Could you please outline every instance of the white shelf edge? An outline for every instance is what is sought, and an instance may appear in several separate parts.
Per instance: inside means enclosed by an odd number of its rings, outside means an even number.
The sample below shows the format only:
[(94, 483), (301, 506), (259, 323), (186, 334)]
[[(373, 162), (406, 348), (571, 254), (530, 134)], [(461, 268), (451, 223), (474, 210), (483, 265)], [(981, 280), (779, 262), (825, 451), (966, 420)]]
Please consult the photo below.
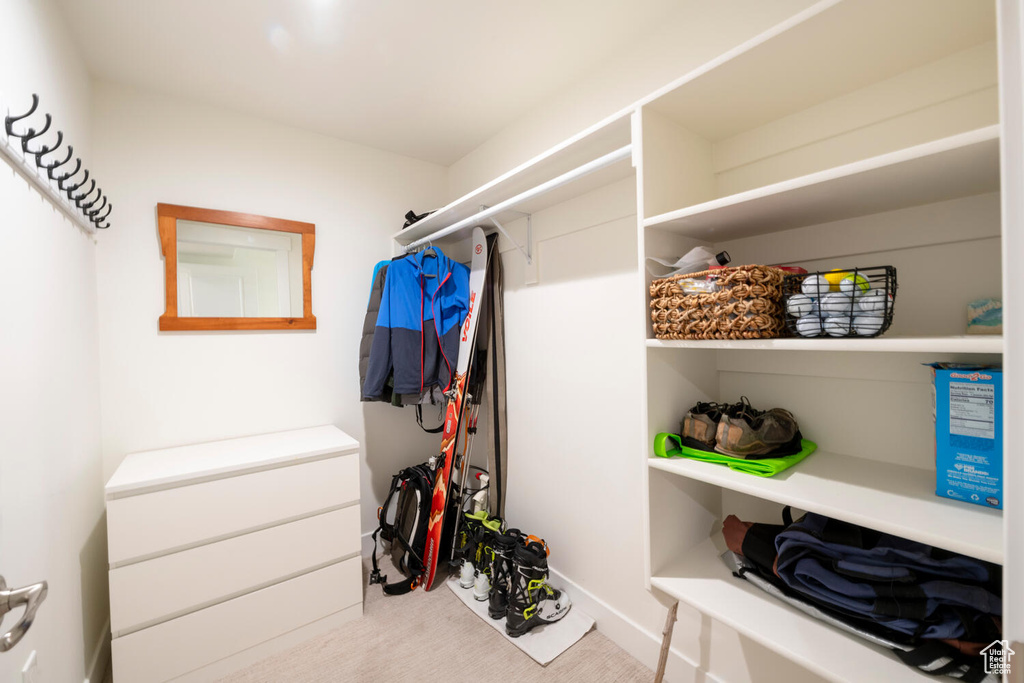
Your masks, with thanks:
[(484, 223), (491, 218), (520, 204), (609, 166), (629, 158), (632, 154), (632, 145), (628, 144), (621, 147), (529, 189), (452, 224), (409, 241), (404, 241), (409, 235), (406, 230), (393, 237), (407, 252), (431, 240), (445, 238)]
[(646, 347), (656, 349), (699, 349), (855, 352), (919, 353), (1001, 354), (1005, 346), (1002, 335), (966, 335), (942, 337), (882, 337), (872, 338), (783, 338), (755, 340), (670, 340), (646, 339)]
[[(906, 666), (887, 650), (822, 622), (776, 599), (752, 585), (732, 576), (721, 557), (714, 537), (699, 544), (688, 552), (686, 558), (672, 566), (672, 575), (658, 574), (651, 577), (651, 585), (794, 662), (829, 680), (850, 683), (866, 680), (933, 680), (924, 674)], [(693, 583), (693, 590), (686, 590), (688, 583)]]
[[(845, 507), (843, 499), (861, 499), (854, 482), (858, 472), (868, 472), (871, 481), (902, 487), (921, 483), (928, 471), (819, 450), (787, 472), (768, 478), (734, 471), (725, 466), (678, 457), (672, 458), (648, 457), (649, 467), (763, 499), (813, 512), (999, 564), (1004, 562), (1001, 511), (939, 497), (928, 486), (920, 487), (915, 496), (900, 495), (869, 486), (874, 495), (865, 499), (860, 508)], [(908, 525), (904, 520), (916, 517), (932, 520), (942, 516), (946, 522), (934, 524), (934, 528)], [(874, 513), (874, 510), (902, 510), (905, 516), (895, 519)]]
[(999, 139), (1001, 126), (995, 124), (981, 128), (831, 168), (690, 206), (644, 219), (644, 227), (654, 227), (684, 218), (693, 218), (699, 215), (806, 188), (915, 160)]
[[(450, 223), (450, 214), (455, 210), (467, 204), (478, 204), (478, 198), (488, 191), (514, 178), (527, 172), (576, 144), (630, 117), (634, 107), (630, 106), (607, 117), (488, 182), (474, 189), (444, 206), (407, 229), (396, 232), (391, 239), (403, 245), (425, 236), (432, 234), (446, 227), (446, 223)], [(410, 233), (415, 237), (409, 238)]]

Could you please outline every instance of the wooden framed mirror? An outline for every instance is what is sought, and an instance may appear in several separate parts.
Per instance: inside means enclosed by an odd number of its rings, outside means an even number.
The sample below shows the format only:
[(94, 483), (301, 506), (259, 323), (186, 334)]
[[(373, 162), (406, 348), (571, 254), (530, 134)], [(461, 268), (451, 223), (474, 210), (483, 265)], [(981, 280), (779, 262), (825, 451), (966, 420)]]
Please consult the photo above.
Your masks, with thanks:
[(167, 331), (316, 329), (316, 319), (312, 312), (311, 277), (315, 240), (315, 224), (255, 215), (161, 203), (157, 205), (158, 226), (165, 265), (165, 312), (159, 319), (159, 330)]

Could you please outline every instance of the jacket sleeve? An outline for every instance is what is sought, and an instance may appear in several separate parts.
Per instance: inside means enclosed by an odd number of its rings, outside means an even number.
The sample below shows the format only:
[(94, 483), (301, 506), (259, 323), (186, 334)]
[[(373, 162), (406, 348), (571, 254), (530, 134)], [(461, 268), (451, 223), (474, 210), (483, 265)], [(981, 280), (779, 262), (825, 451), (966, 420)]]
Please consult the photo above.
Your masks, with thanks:
[(387, 379), (393, 367), (393, 358), (391, 342), (391, 334), (390, 305), (394, 278), (385, 277), (369, 359), (362, 391), (362, 400), (377, 400), (381, 399)]
[[(360, 342), (359, 352), (360, 394), (365, 386), (377, 321), (380, 309), (383, 290), (386, 279), (386, 273), (389, 262), (385, 261), (376, 265), (371, 285), (370, 297), (364, 321), (362, 335)], [(389, 396), (381, 395), (381, 400), (389, 400)]]

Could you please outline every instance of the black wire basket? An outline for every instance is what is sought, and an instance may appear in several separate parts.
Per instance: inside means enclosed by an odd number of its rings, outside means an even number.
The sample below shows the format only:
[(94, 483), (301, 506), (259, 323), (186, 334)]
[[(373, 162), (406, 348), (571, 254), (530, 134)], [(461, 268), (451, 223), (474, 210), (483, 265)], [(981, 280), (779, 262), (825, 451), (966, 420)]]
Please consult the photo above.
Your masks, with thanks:
[(794, 337), (876, 337), (886, 332), (892, 323), (897, 285), (896, 270), (892, 265), (866, 268), (852, 268), (786, 276), (782, 285), (786, 327)]

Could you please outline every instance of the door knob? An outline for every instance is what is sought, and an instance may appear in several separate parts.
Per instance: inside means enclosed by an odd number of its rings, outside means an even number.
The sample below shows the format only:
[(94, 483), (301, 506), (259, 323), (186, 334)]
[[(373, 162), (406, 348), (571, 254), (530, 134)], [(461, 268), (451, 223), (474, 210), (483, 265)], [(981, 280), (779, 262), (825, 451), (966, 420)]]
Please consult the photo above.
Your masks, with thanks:
[(24, 606), (25, 610), (19, 622), (7, 632), (0, 636), (0, 653), (8, 651), (20, 641), (32, 624), (37, 610), (47, 596), (48, 587), (45, 581), (18, 589), (8, 589), (4, 578), (0, 575), (0, 625), (7, 613), (19, 607)]

